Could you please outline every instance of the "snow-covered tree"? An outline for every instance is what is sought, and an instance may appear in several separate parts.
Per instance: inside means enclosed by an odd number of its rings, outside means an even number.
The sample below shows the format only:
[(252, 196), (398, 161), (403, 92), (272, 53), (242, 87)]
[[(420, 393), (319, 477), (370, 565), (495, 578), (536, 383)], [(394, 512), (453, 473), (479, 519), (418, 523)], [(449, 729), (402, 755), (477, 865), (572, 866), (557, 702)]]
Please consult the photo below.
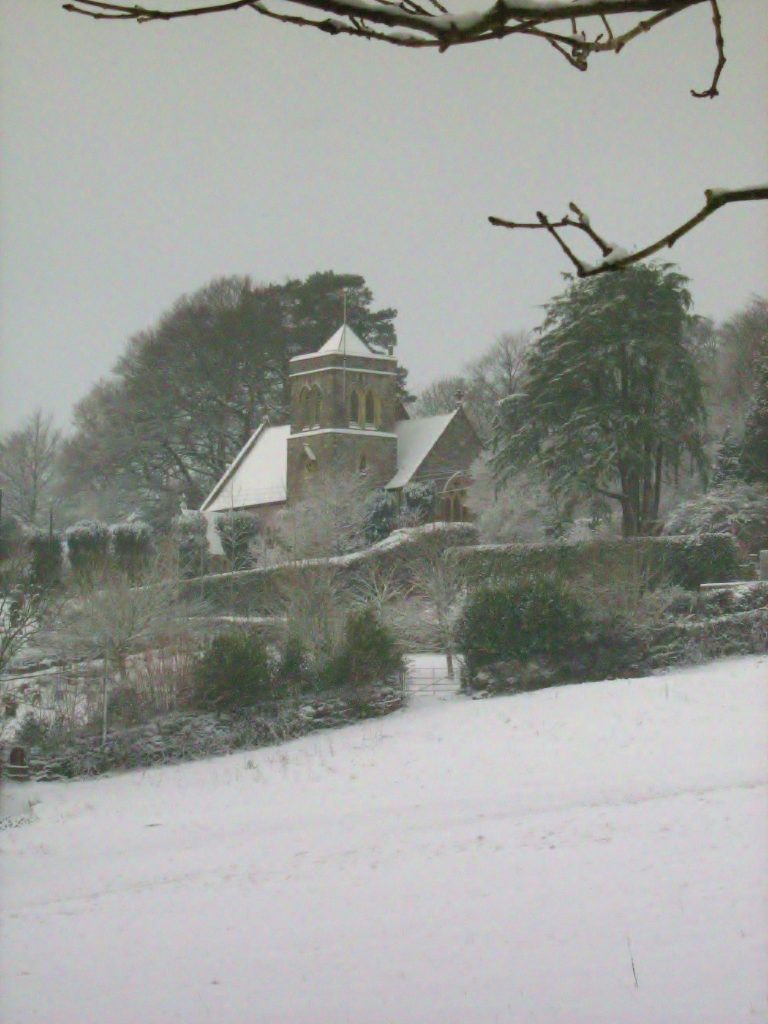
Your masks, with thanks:
[(545, 321), (525, 360), (524, 378), (519, 391), (503, 402), (495, 435), (493, 467), (502, 484), (523, 470), (534, 470), (547, 484), (556, 502), (564, 504), (617, 502), (621, 509), (624, 536), (653, 533), (658, 527), (659, 506), (664, 482), (688, 454), (704, 474), (703, 428), (705, 417), (701, 383), (691, 340), (691, 299), (686, 280), (671, 264), (635, 266), (622, 275), (610, 275), (574, 282), (548, 305)]

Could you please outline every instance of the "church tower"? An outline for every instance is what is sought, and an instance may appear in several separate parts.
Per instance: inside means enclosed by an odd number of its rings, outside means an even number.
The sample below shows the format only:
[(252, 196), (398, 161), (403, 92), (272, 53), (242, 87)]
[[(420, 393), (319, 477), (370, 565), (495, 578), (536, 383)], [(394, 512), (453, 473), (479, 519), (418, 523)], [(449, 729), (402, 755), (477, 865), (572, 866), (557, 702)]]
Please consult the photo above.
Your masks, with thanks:
[(289, 371), (291, 404), (290, 429), (287, 444), (287, 501), (291, 503), (311, 494), (313, 478), (338, 472), (362, 474), (374, 487), (386, 484), (395, 474), (397, 467), (397, 439), (394, 427), (398, 405), (396, 387), (396, 359), (392, 356), (373, 353), (345, 323), (317, 352), (291, 358)]

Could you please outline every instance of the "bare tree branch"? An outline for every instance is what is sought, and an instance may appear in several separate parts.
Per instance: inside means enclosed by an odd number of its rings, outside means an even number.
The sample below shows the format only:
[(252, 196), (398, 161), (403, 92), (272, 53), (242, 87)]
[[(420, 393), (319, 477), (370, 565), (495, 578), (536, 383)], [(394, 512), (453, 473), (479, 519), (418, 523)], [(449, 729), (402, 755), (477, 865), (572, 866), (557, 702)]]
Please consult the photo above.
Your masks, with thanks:
[[(768, 185), (757, 185), (734, 190), (712, 189), (705, 191), (705, 202), (699, 211), (682, 224), (659, 239), (639, 250), (628, 252), (609, 242), (596, 232), (586, 214), (573, 202), (569, 207), (572, 215), (567, 214), (559, 220), (553, 221), (541, 212), (537, 212), (537, 222), (516, 222), (492, 216), (488, 219), (492, 225), (512, 229), (545, 230), (553, 237), (575, 268), (578, 277), (585, 278), (607, 272), (620, 270), (649, 257), (663, 249), (672, 247), (678, 239), (684, 236), (722, 207), (734, 203), (768, 200)], [(587, 235), (601, 252), (602, 260), (594, 265), (578, 257), (573, 250), (564, 240), (561, 232), (566, 229), (573, 229)]]
[(726, 61), (724, 50), (724, 40), (722, 32), (722, 20), (717, 0), (711, 0), (712, 14), (718, 59), (711, 83), (708, 89), (703, 91), (691, 90), (691, 95), (696, 98), (715, 98), (718, 94), (718, 83)]
[[(247, 9), (271, 19), (332, 34), (347, 34), (403, 47), (419, 48), (430, 47), (443, 52), (452, 46), (498, 40), (510, 35), (527, 35), (545, 40), (577, 70), (587, 70), (589, 57), (594, 53), (620, 52), (629, 42), (684, 10), (710, 2), (715, 20), (719, 62), (711, 89), (693, 96), (716, 96), (716, 84), (724, 63), (720, 16), (715, 0), (581, 0), (576, 9), (572, 0), (495, 0), (486, 9), (466, 14), (452, 14), (440, 0), (425, 0), (426, 6), (417, 0), (276, 0), (270, 7), (260, 0), (226, 0), (208, 5), (161, 8), (117, 3), (110, 0), (75, 0), (63, 4), (64, 10), (99, 20), (116, 20), (146, 23), (229, 13)], [(617, 16), (641, 17), (632, 27), (616, 34), (608, 19)], [(315, 18), (281, 9), (287, 3), (332, 16)], [(603, 31), (587, 34), (591, 19), (599, 19)], [(565, 23), (562, 31), (555, 30), (556, 23)]]

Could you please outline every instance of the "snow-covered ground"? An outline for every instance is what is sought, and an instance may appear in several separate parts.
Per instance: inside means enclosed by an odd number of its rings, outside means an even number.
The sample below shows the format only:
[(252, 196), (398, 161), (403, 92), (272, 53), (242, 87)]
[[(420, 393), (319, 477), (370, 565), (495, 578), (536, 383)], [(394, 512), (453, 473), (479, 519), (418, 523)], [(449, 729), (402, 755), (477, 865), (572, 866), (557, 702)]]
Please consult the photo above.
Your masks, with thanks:
[(485, 701), (423, 699), (393, 716), (257, 752), (92, 781), (14, 787), (4, 814), (25, 814), (21, 801), (34, 800), (35, 822), (4, 832), (1, 1020), (6, 1024), (345, 1024), (736, 1024), (768, 1020), (768, 803), (768, 658), (757, 656), (650, 679), (584, 685)]

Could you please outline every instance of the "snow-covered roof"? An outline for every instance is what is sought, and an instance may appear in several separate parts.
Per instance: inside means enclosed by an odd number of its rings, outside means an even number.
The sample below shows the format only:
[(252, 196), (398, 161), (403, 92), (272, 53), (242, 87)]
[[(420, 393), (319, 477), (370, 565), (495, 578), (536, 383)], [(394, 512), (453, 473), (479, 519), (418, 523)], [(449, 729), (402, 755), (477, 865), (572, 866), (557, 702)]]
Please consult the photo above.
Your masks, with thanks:
[(270, 504), (286, 501), (287, 441), (290, 431), (289, 425), (271, 426), (262, 424), (248, 441), (201, 507), (201, 511), (211, 512)]
[[(246, 444), (200, 508), (205, 512), (220, 512), (241, 508), (286, 502), (287, 442), (290, 433), (289, 425), (271, 427), (263, 423)], [(456, 414), (457, 410), (452, 413), (416, 419), (398, 421), (394, 428), (397, 439), (397, 472), (384, 487), (398, 490), (410, 481)]]
[(370, 350), (366, 344), (362, 341), (349, 325), (343, 324), (321, 347), (317, 352), (291, 358), (292, 363), (317, 357), (336, 354), (341, 355), (364, 357), (372, 359), (392, 359), (393, 357), (376, 353)]
[(454, 409), (453, 413), (399, 421), (394, 425), (398, 440), (397, 447), (398, 451), (397, 460), (398, 468), (396, 473), (386, 486), (387, 489), (398, 489), (404, 486), (410, 481), (458, 411)]

